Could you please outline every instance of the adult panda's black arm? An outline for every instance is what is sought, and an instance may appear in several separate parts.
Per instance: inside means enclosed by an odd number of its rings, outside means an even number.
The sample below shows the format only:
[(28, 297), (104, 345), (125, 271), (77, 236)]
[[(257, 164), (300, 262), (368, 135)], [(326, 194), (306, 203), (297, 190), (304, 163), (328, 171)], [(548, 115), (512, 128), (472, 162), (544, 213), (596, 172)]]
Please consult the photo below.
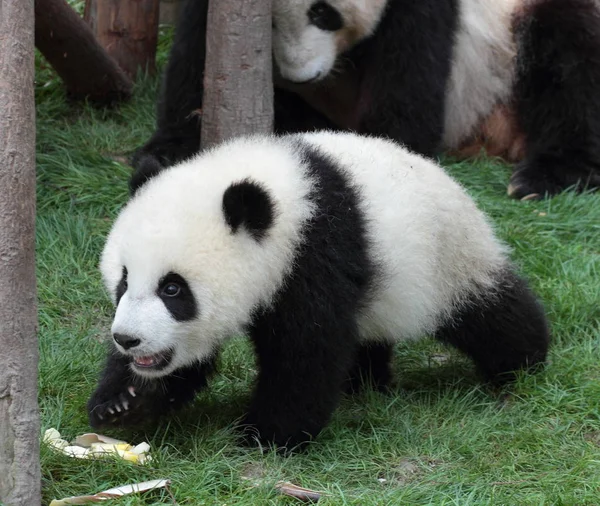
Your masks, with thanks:
[(154, 380), (140, 377), (131, 372), (129, 365), (131, 359), (111, 349), (98, 385), (87, 404), (90, 425), (95, 428), (106, 426), (137, 426), (144, 423), (152, 423), (162, 416), (185, 405), (193, 400), (197, 392), (205, 387), (208, 379), (214, 370), (214, 360), (177, 370), (165, 377)]
[[(208, 0), (185, 0), (177, 24), (173, 43), (159, 94), (157, 106), (157, 125), (153, 136), (133, 155), (132, 162), (134, 172), (130, 180), (130, 191), (133, 195), (143, 184), (165, 168), (191, 157), (200, 150), (201, 130), (201, 114), (204, 88), (203, 83), (206, 52), (206, 43)], [(276, 88), (274, 96), (275, 104), (274, 131), (281, 134), (307, 131), (317, 129), (335, 129), (332, 123), (292, 92)]]
[(361, 132), (384, 136), (405, 144), (408, 148), (425, 155), (431, 155), (440, 149), (444, 126), (446, 91), (452, 63), (452, 54), (459, 15), (459, 0), (390, 0), (388, 7), (374, 36), (355, 49), (358, 65), (364, 72), (357, 113)]
[(134, 172), (130, 182), (130, 188), (132, 193), (163, 168), (188, 158), (200, 150), (200, 136), (201, 116), (197, 113), (202, 109), (204, 68), (205, 60), (208, 0), (185, 0), (180, 13), (168, 62), (164, 75), (157, 105), (157, 128), (153, 135), (134, 155), (132, 161)]

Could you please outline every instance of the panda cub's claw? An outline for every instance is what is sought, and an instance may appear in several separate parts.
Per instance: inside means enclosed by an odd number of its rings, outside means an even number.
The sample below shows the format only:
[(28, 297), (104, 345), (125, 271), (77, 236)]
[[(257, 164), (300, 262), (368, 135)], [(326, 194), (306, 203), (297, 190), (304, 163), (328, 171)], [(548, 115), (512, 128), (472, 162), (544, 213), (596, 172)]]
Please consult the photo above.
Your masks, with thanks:
[(126, 391), (118, 393), (117, 395), (103, 400), (101, 396), (96, 394), (92, 397), (88, 403), (89, 420), (90, 424), (93, 428), (98, 428), (103, 426), (128, 425), (142, 421), (144, 420), (142, 405), (134, 400), (137, 396), (134, 386), (129, 386)]

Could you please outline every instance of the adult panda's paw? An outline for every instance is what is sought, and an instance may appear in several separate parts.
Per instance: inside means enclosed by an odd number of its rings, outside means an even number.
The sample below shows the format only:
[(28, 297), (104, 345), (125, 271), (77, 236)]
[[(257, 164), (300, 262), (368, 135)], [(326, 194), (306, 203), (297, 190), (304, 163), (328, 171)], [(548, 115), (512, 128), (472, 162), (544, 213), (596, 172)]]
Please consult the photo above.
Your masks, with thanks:
[(525, 160), (517, 164), (510, 180), (507, 191), (509, 196), (520, 200), (538, 200), (556, 195), (568, 189), (573, 189), (578, 192), (588, 189), (600, 189), (600, 172), (597, 168), (588, 166), (575, 160), (560, 160)]
[(129, 386), (124, 390), (116, 394), (110, 395), (100, 389), (96, 390), (88, 402), (87, 406), (90, 425), (94, 428), (98, 428), (108, 426), (124, 426), (137, 424), (141, 423), (151, 415), (147, 408), (144, 396), (139, 394), (134, 386)]
[(560, 192), (560, 188), (555, 185), (551, 185), (535, 176), (531, 176), (524, 170), (516, 170), (511, 177), (507, 190), (507, 194), (511, 197), (522, 201), (539, 200), (546, 197)]

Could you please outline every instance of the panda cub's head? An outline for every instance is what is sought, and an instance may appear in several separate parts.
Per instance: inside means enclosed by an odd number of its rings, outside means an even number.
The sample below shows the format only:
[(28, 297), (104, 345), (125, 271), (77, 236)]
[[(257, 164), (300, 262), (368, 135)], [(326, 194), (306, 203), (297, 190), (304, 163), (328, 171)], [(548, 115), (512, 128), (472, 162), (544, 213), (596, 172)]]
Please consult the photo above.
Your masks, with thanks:
[(256, 309), (267, 306), (280, 286), (289, 267), (301, 225), (311, 212), (302, 197), (311, 190), (298, 171), (293, 151), (274, 141), (249, 139), (230, 144), (160, 173), (144, 185), (120, 213), (106, 241), (100, 264), (104, 282), (116, 306), (111, 332), (117, 351), (132, 358), (131, 367), (135, 373), (149, 377), (161, 377), (178, 368), (210, 358), (227, 338), (244, 330)]
[(297, 83), (305, 83), (319, 80), (327, 77), (334, 67), (338, 56), (373, 33), (382, 16), (388, 0), (273, 0), (273, 52), (279, 72), (284, 79)]

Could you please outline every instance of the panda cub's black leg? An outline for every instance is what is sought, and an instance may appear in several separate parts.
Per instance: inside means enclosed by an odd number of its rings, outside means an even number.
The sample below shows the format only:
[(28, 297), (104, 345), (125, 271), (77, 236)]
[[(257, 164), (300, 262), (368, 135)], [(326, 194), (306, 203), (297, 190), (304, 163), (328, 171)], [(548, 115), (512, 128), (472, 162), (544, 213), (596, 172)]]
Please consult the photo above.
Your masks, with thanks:
[(542, 307), (524, 280), (508, 269), (499, 276), (496, 292), (488, 296), (481, 294), (463, 301), (462, 309), (458, 310), (444, 327), (438, 330), (435, 337), (444, 342), (451, 344), (471, 357), (483, 376), (494, 383), (501, 384), (514, 379), (514, 373), (521, 369), (531, 369), (545, 363), (550, 339), (547, 321)]
[(392, 377), (391, 366), (390, 367), (393, 351), (393, 345), (385, 342), (369, 342), (361, 345), (357, 352), (354, 364), (351, 370), (345, 386), (346, 393), (357, 393), (363, 385), (369, 385), (378, 391), (385, 391), (389, 385)]
[(538, 0), (529, 3), (515, 23), (518, 51), (515, 93), (517, 113), (522, 128), (526, 136), (526, 158), (516, 166), (509, 187), (509, 195), (518, 198), (541, 198), (558, 193), (569, 187), (580, 189), (600, 187), (600, 9), (594, 0)]
[(347, 319), (331, 313), (330, 318), (321, 318), (298, 310), (295, 315), (292, 311), (285, 311), (266, 318), (255, 326), (251, 333), (259, 361), (259, 377), (248, 413), (241, 427), (245, 440), (253, 445), (257, 441), (264, 445), (275, 444), (280, 452), (286, 453), (302, 448), (305, 443), (316, 437), (329, 421), (340, 399), (342, 388), (355, 356), (357, 337), (353, 314), (348, 314)]
[(209, 376), (214, 368), (214, 362), (178, 369), (168, 376), (157, 379), (144, 379), (132, 373), (129, 367), (130, 359), (116, 352), (111, 352), (108, 357), (104, 371), (97, 387), (87, 404), (90, 425), (95, 428), (106, 426), (129, 426), (156, 421), (159, 417), (192, 401), (197, 391), (205, 387)]

